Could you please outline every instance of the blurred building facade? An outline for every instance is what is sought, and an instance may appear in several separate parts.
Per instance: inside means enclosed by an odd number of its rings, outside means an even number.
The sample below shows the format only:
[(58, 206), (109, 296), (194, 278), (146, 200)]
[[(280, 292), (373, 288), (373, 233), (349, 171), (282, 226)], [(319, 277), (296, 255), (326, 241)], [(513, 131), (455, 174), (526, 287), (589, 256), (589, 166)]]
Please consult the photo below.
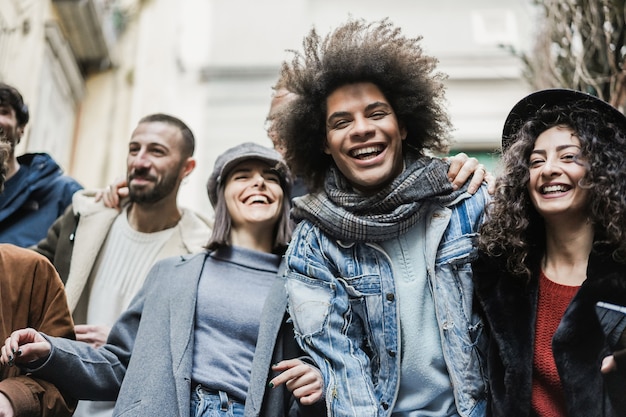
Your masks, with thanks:
[(300, 48), (302, 38), (314, 25), (322, 34), (349, 18), (379, 19), (388, 17), (410, 36), (423, 36), (424, 51), (439, 58), (441, 71), (449, 75), (447, 96), (454, 129), (455, 151), (463, 150), (491, 163), (491, 155), (499, 146), (501, 127), (510, 107), (529, 90), (522, 77), (521, 63), (503, 45), (525, 50), (532, 40), (533, 11), (530, 0), (438, 0), (390, 0), (383, 2), (368, 0), (127, 0), (0, 0), (0, 79), (21, 89), (33, 115), (21, 146), (23, 151), (47, 151), (67, 170), (87, 187), (101, 187), (124, 174), (128, 139), (139, 118), (153, 112), (171, 113), (188, 123), (196, 135), (198, 167), (181, 190), (181, 204), (203, 211), (210, 211), (204, 185), (217, 155), (237, 142), (254, 141), (270, 146), (263, 129), (271, 92), (282, 61), (290, 56), (285, 50)]

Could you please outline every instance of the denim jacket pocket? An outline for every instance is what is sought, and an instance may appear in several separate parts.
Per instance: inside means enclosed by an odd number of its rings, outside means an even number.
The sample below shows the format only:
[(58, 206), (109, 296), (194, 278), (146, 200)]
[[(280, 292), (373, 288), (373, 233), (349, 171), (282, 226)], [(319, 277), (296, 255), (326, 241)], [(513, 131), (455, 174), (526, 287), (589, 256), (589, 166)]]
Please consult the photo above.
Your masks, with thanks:
[(293, 321), (295, 330), (302, 336), (310, 336), (322, 331), (328, 318), (332, 298), (335, 292), (335, 288), (334, 284), (324, 281), (311, 278), (293, 271), (291, 271), (286, 282), (286, 287), (288, 295), (288, 300), (290, 314)]
[(379, 295), (381, 292), (380, 274), (364, 274), (362, 275), (337, 278), (343, 285), (347, 293), (350, 298), (359, 298), (371, 295)]
[(476, 259), (478, 255), (477, 244), (478, 234), (476, 233), (467, 234), (458, 236), (450, 236), (446, 235), (441, 244), (437, 252), (436, 260), (436, 264), (442, 264), (449, 263), (458, 265), (463, 264), (467, 264)]

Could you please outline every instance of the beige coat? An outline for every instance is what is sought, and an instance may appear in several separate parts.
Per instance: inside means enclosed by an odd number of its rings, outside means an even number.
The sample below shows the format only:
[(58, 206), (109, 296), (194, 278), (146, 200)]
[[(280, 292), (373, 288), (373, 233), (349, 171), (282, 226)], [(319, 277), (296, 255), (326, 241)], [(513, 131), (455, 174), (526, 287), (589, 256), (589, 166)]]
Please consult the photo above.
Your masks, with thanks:
[[(96, 203), (93, 197), (93, 193), (86, 191), (79, 191), (74, 195), (73, 203), (59, 219), (51, 227), (46, 238), (40, 242), (34, 249), (45, 256), (53, 262), (65, 284), (68, 303), (70, 310), (74, 311), (87, 284), (94, 264), (115, 219), (120, 213), (115, 209), (107, 208), (100, 202)], [(159, 253), (156, 261), (167, 257), (200, 252), (208, 241), (211, 230), (210, 222), (188, 209), (181, 209), (180, 227)]]

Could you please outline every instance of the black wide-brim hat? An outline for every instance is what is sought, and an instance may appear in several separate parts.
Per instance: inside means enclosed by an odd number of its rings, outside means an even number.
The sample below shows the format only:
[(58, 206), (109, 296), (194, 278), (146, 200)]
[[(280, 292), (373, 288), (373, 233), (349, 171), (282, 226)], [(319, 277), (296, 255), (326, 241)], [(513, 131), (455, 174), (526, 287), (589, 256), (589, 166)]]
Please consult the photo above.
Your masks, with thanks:
[(545, 89), (530, 94), (519, 101), (512, 109), (506, 119), (502, 134), (502, 151), (506, 150), (512, 143), (515, 135), (521, 128), (524, 123), (536, 115), (538, 110), (558, 105), (562, 105), (577, 102), (582, 108), (587, 107), (594, 108), (601, 112), (610, 120), (621, 126), (623, 132), (626, 132), (626, 116), (610, 104), (592, 95), (578, 91), (569, 89)]

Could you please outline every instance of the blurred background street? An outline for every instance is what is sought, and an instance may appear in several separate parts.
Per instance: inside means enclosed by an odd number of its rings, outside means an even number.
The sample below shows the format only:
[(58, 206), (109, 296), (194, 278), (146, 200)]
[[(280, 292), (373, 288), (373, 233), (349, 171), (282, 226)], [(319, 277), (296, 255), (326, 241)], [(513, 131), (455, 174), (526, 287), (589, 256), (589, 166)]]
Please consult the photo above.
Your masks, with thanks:
[(171, 113), (187, 122), (196, 135), (198, 167), (180, 191), (180, 204), (210, 214), (205, 184), (216, 156), (237, 142), (252, 141), (271, 146), (263, 128), (271, 93), (283, 60), (289, 58), (288, 49), (300, 49), (302, 37), (313, 27), (323, 34), (349, 18), (376, 20), (387, 17), (409, 36), (422, 36), (425, 52), (440, 59), (439, 70), (449, 75), (447, 98), (454, 128), (454, 152), (465, 151), (493, 168), (503, 123), (509, 109), (533, 87), (528, 81), (528, 72), (521, 55), (530, 53), (541, 31), (541, 9), (531, 0), (390, 0), (384, 1), (358, 0), (0, 0), (0, 79), (19, 88), (31, 110), (31, 121), (17, 153), (42, 151), (49, 152), (69, 174), (89, 188), (104, 186), (125, 173), (127, 145), (132, 129), (143, 115), (156, 112)]

